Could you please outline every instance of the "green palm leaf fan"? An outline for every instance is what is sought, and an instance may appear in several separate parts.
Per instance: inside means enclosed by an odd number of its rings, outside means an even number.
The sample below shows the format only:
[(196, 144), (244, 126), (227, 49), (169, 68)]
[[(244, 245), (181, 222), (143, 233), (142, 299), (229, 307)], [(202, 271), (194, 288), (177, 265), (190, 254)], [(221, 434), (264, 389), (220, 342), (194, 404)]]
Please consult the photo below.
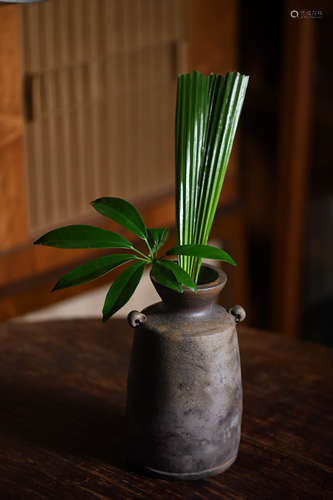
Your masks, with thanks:
[[(195, 71), (191, 74), (183, 74), (178, 77), (176, 117), (176, 207), (177, 245), (206, 245), (208, 240), (218, 203), (232, 147), (233, 142), (248, 83), (248, 76), (233, 72), (222, 75), (211, 74), (207, 77)], [(197, 284), (201, 263), (201, 258), (190, 255), (179, 255), (179, 264), (193, 279)]]

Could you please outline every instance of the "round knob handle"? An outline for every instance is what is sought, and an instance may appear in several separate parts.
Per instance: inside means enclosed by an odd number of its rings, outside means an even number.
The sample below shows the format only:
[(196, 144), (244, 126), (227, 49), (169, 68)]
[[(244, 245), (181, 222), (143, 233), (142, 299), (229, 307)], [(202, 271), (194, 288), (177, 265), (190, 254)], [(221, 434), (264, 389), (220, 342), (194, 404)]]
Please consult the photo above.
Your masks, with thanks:
[(127, 318), (128, 322), (131, 327), (135, 328), (143, 324), (146, 320), (147, 319), (146, 316), (138, 311), (132, 311), (128, 314)]
[(229, 313), (233, 315), (236, 323), (243, 321), (246, 317), (246, 313), (243, 307), (239, 305), (236, 305), (229, 309)]

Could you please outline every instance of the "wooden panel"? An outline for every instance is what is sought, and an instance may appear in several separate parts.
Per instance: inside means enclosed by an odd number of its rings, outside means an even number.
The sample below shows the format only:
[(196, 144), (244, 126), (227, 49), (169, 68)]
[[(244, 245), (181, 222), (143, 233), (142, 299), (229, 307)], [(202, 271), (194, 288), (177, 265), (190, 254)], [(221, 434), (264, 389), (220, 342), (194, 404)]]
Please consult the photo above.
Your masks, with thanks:
[(174, 113), (176, 94), (177, 46), (182, 40), (184, 28), (183, 0), (84, 0), (50, 0), (44, 3), (25, 6), (22, 10), (22, 33), (24, 52), (24, 71), (28, 82), (30, 115), (26, 123), (27, 143), (27, 169), (30, 233), (40, 231), (50, 226), (56, 226), (76, 217), (89, 215), (89, 201), (100, 196), (112, 195), (126, 198), (133, 201), (171, 189), (173, 185), (174, 127)]
[(0, 251), (8, 249), (27, 241), (26, 201), (25, 194), (23, 126), (22, 109), (22, 81), (20, 59), (20, 43), (19, 6), (5, 6), (0, 9), (0, 190), (1, 194), (0, 201)]
[(275, 329), (289, 335), (297, 335), (300, 310), (300, 278), (302, 262), (302, 255), (304, 212), (307, 184), (307, 174), (309, 163), (309, 145), (311, 125), (311, 101), (314, 43), (314, 20), (295, 20), (287, 17), (285, 29), (285, 53), (284, 74), (282, 94), (280, 128), (281, 132), (279, 150), (277, 190), (276, 223), (273, 269), (273, 287), (274, 291), (273, 310), (273, 325)]

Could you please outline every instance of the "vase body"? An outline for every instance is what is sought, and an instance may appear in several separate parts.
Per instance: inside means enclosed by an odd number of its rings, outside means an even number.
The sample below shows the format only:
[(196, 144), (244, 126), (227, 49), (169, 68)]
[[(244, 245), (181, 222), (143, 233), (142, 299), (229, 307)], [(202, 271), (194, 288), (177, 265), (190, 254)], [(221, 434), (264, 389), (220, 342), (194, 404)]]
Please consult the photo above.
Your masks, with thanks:
[(154, 283), (163, 301), (146, 308), (135, 332), (128, 376), (127, 397), (127, 409), (128, 449), (129, 459), (138, 467), (164, 477), (187, 479), (195, 479), (217, 474), (228, 468), (236, 460), (240, 438), (242, 407), (242, 390), (240, 362), (235, 317), (214, 301), (226, 282), (226, 275), (219, 271), (215, 280), (209, 284), (199, 286), (196, 296), (188, 289), (181, 295)]

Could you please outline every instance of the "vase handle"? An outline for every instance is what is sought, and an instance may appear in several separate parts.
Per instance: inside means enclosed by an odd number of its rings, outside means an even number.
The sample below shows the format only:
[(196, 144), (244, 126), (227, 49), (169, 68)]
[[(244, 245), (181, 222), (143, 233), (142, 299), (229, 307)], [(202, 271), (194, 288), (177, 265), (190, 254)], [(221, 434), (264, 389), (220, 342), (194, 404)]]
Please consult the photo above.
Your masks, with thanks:
[(230, 308), (228, 312), (233, 316), (236, 323), (238, 323), (242, 321), (246, 318), (246, 313), (243, 307), (239, 305), (236, 305), (231, 308)]
[(134, 310), (129, 313), (127, 317), (128, 322), (131, 327), (135, 328), (142, 325), (146, 320), (147, 319), (146, 316), (138, 311)]

